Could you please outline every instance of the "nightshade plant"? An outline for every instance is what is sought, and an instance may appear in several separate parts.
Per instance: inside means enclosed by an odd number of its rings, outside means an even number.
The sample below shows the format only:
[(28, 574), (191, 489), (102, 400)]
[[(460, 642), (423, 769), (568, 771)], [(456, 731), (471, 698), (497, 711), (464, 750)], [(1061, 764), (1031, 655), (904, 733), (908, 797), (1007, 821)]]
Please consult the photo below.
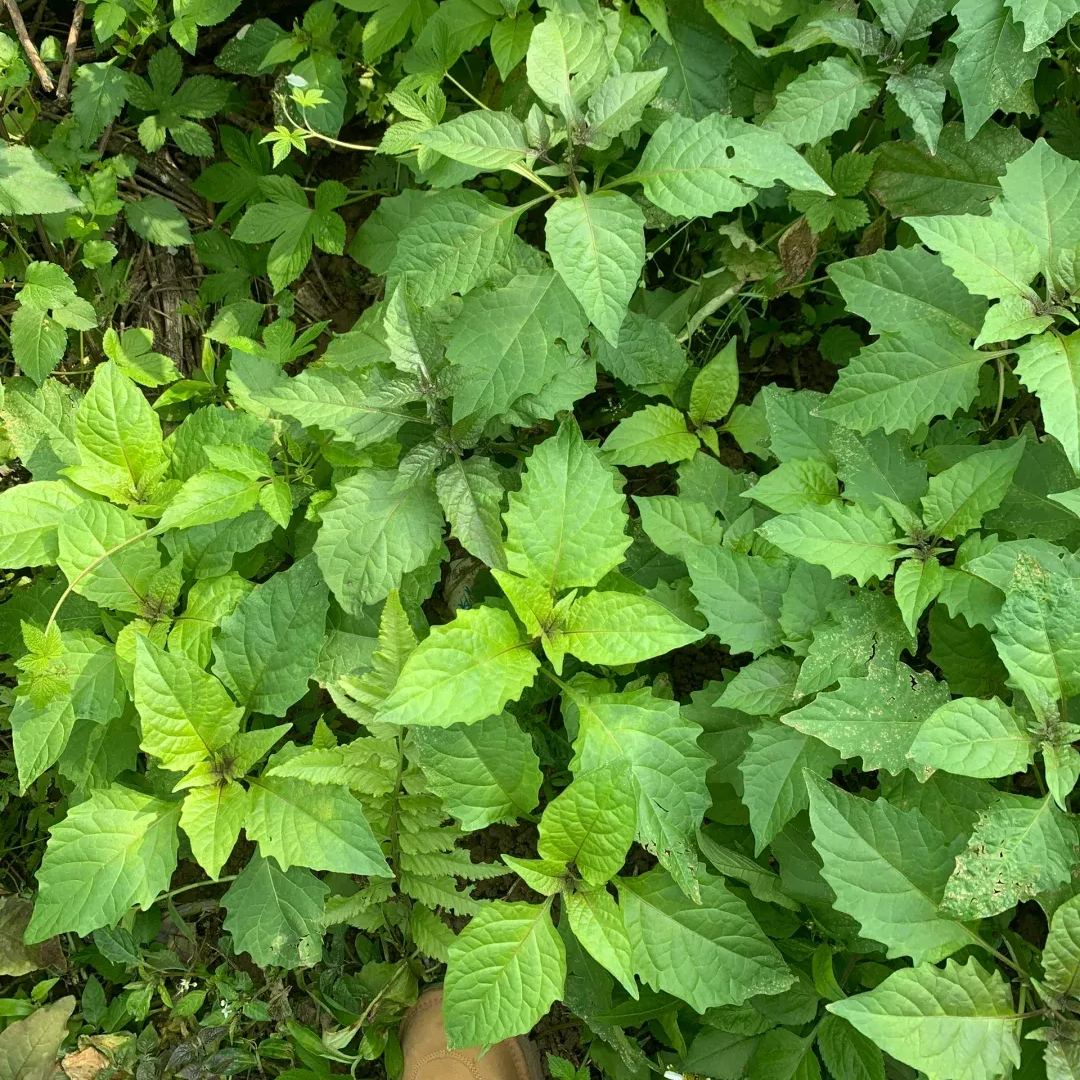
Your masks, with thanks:
[(450, 1042), (481, 1047), (535, 1029), (553, 1077), (641, 1080), (668, 1070), (729, 1080), (983, 1080), (1080, 1076), (1080, 752), (1080, 153), (1075, 0), (635, 0), (315, 0), (275, 20), (232, 0), (104, 0), (78, 5), (70, 37), (51, 12), (0, 36), (3, 398), (0, 647), (6, 677), (0, 738), (0, 975), (0, 1074), (50, 1076), (59, 1053), (97, 1054), (100, 1076), (400, 1076), (397, 1024), (424, 984), (442, 980)]

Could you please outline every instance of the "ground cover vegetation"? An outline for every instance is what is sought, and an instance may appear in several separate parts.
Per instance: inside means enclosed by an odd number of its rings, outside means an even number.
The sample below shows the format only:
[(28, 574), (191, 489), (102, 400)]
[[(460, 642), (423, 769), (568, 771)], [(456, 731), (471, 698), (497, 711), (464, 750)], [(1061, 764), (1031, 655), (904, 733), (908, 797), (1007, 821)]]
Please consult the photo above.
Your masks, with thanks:
[(423, 985), (442, 980), (452, 1042), (482, 1046), (533, 1029), (553, 1078), (641, 1080), (670, 1071), (729, 1080), (1076, 1078), (1080, 1073), (1080, 901), (1076, 789), (1080, 683), (1080, 129), (1074, 0), (314, 0), (90, 0), (76, 4), (7, 0), (0, 44), (0, 352), (3, 359), (0, 654), (0, 1076), (82, 1078), (399, 1076), (398, 1022)]

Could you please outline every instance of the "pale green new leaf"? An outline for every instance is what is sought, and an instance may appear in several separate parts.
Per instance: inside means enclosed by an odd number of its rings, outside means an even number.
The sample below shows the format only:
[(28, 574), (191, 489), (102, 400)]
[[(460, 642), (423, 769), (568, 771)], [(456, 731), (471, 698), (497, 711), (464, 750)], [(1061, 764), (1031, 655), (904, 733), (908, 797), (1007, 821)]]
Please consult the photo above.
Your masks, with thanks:
[(603, 25), (595, 19), (576, 13), (565, 13), (555, 10), (549, 12), (543, 21), (533, 29), (526, 56), (526, 68), (529, 85), (536, 95), (548, 105), (559, 110), (567, 121), (577, 118), (582, 103), (598, 87), (606, 72), (609, 61)]
[(918, 810), (900, 810), (881, 799), (871, 802), (851, 795), (820, 778), (807, 776), (814, 845), (823, 862), (821, 874), (836, 894), (834, 906), (859, 921), (863, 934), (886, 945), (890, 959), (907, 955), (916, 963), (939, 961), (973, 942), (975, 937), (959, 922), (939, 913), (938, 906), (953, 864), (956, 846)]
[(0, 145), (0, 213), (7, 215), (51, 214), (65, 212), (80, 212), (84, 207), (68, 185), (46, 163), (44, 158), (28, 146), (5, 140)]
[(274, 861), (255, 855), (223, 896), (222, 903), (227, 913), (222, 926), (232, 937), (234, 949), (249, 954), (260, 967), (279, 967), (287, 969), (313, 965), (321, 959), (325, 901), (330, 888), (308, 871), (298, 866), (282, 871)]
[(421, 146), (457, 161), (486, 170), (499, 170), (522, 162), (529, 149), (528, 137), (523, 124), (509, 112), (476, 109), (420, 133), (417, 140)]
[(136, 637), (133, 698), (140, 717), (143, 750), (157, 758), (165, 768), (180, 771), (211, 758), (239, 732), (242, 712), (229, 697), (220, 682), (182, 654), (168, 653), (143, 634)]
[(1041, 335), (1023, 344), (1017, 351), (1016, 374), (1025, 387), (1039, 398), (1043, 422), (1047, 432), (1059, 441), (1075, 472), (1080, 473), (1080, 342), (1069, 336), (1050, 333)]
[(592, 889), (579, 889), (563, 894), (562, 902), (570, 928), (581, 945), (596, 961), (614, 976), (632, 998), (637, 999), (639, 995), (633, 972), (633, 951), (622, 912), (609, 892), (603, 887)]
[(68, 930), (82, 937), (101, 927), (113, 926), (135, 905), (146, 910), (167, 887), (176, 864), (178, 842), (176, 828), (180, 806), (118, 785), (95, 790), (88, 799), (72, 807), (64, 818), (50, 828), (50, 838), (37, 877), (38, 895), (25, 939), (32, 944)]
[(550, 902), (540, 905), (495, 901), (482, 907), (451, 945), (444, 986), (444, 1018), (450, 1047), (487, 1047), (502, 1040), (527, 1033), (562, 994), (566, 975), (566, 957), (563, 943), (550, 918)]
[(1058, 907), (1054, 913), (1042, 955), (1045, 984), (1055, 993), (1067, 998), (1076, 997), (1076, 989), (1080, 984), (1080, 896), (1074, 896)]
[(25, 793), (28, 787), (60, 758), (71, 737), (77, 718), (71, 701), (61, 691), (61, 696), (44, 704), (35, 703), (30, 696), (18, 697), (11, 710), (9, 720), (20, 793)]
[(942, 910), (965, 920), (986, 918), (1011, 909), (1021, 902), (1070, 881), (1075, 864), (1078, 836), (1075, 820), (1060, 811), (1049, 796), (1039, 799), (1001, 793), (994, 802), (981, 814), (965, 850), (958, 854), (955, 867), (943, 894)]
[(247, 810), (247, 795), (240, 785), (231, 780), (194, 788), (186, 793), (181, 809), (180, 826), (188, 837), (193, 857), (212, 879), (217, 879), (222, 867), (231, 854), (243, 826)]
[(554, 267), (593, 323), (608, 342), (614, 346), (645, 261), (644, 216), (640, 208), (626, 195), (616, 192), (583, 194), (558, 200), (548, 209), (546, 217), (546, 243)]
[(714, 512), (705, 503), (683, 496), (661, 495), (649, 497), (640, 496), (633, 499), (639, 511), (639, 523), (649, 539), (659, 550), (687, 562), (691, 552), (704, 548), (719, 547), (723, 536), (723, 530)]
[(634, 971), (653, 989), (670, 993), (700, 1012), (722, 1005), (738, 1005), (755, 996), (781, 993), (795, 981), (779, 953), (754, 920), (744, 902), (729, 892), (719, 878), (706, 876), (700, 881), (701, 904), (688, 904), (684, 895), (667, 874), (656, 868), (643, 875), (618, 879), (621, 907), (632, 947)]
[(990, 448), (971, 455), (930, 479), (928, 493), (922, 497), (923, 519), (927, 528), (935, 535), (948, 539), (953, 539), (979, 526), (984, 515), (998, 507), (1008, 490), (1025, 448), (1025, 441), (1019, 438), (1011, 446)]
[(592, 586), (621, 563), (631, 540), (625, 533), (627, 520), (619, 475), (604, 462), (595, 448), (585, 442), (575, 422), (564, 422), (557, 435), (540, 444), (529, 456), (519, 491), (509, 494), (509, 507), (503, 518), (507, 527), (506, 558), (509, 570), (521, 576), (534, 578), (555, 592), (576, 586)]
[(334, 498), (320, 510), (322, 522), (313, 550), (324, 578), (341, 606), (353, 614), (359, 614), (364, 606), (379, 602), (399, 586), (406, 574), (425, 564), (439, 547), (443, 526), (442, 512), (431, 484), (421, 483), (399, 487), (395, 470), (366, 468), (337, 484)]
[(943, 969), (927, 964), (894, 972), (871, 991), (826, 1006), (830, 1012), (844, 1018), (889, 1055), (925, 1073), (932, 1080), (983, 1080), (1004, 1075), (1020, 1063), (1020, 1020), (1015, 1011), (1009, 986), (997, 971), (988, 973), (971, 957), (963, 966), (948, 960)]
[(162, 531), (175, 528), (187, 528), (235, 518), (254, 508), (258, 501), (261, 486), (260, 482), (234, 473), (211, 469), (207, 469), (189, 478), (170, 501), (158, 524), (158, 529)]
[(896, 571), (893, 584), (894, 596), (908, 631), (913, 635), (917, 633), (917, 624), (922, 614), (941, 592), (945, 581), (944, 570), (936, 557), (930, 556), (924, 559), (914, 558), (905, 560)]
[(13, 569), (55, 564), (58, 557), (57, 527), (71, 511), (83, 500), (84, 496), (69, 484), (62, 481), (31, 481), (10, 487), (0, 493), (0, 566)]
[(1035, 744), (1014, 711), (997, 698), (981, 699), (964, 697), (952, 700), (936, 709), (924, 722), (908, 753), (917, 762), (958, 775), (986, 778), (1007, 776), (1024, 770), (1032, 760)]
[(915, 671), (904, 664), (892, 662), (888, 656), (876, 656), (864, 677), (840, 677), (838, 688), (818, 694), (812, 702), (781, 717), (784, 723), (835, 748), (846, 758), (861, 757), (864, 770), (885, 769), (896, 775), (908, 768), (925, 779), (931, 770), (916, 765), (907, 755), (925, 719), (948, 700), (948, 688), (929, 673)]
[(675, 463), (691, 458), (698, 449), (699, 441), (696, 435), (689, 431), (683, 414), (668, 404), (651, 404), (623, 419), (608, 436), (602, 447), (613, 463), (625, 466), (647, 466), (662, 463)]
[(678, 217), (708, 216), (741, 207), (755, 198), (757, 188), (767, 188), (779, 181), (794, 189), (832, 193), (828, 184), (790, 145), (793, 139), (734, 117), (713, 113), (696, 122), (680, 115), (669, 118), (654, 132), (632, 176), (641, 182), (647, 198), (662, 209)]
[(762, 122), (765, 128), (776, 132), (792, 145), (814, 144), (831, 135), (848, 127), (856, 115), (871, 104), (879, 92), (879, 87), (848, 58), (833, 56), (818, 62), (790, 82), (777, 96), (775, 106)]
[(324, 637), (329, 596), (314, 559), (309, 556), (250, 591), (222, 622), (214, 643), (214, 672), (250, 711), (279, 717), (305, 693), (317, 662)]
[(258, 842), (263, 857), (273, 857), (285, 871), (294, 865), (341, 873), (383, 877), (392, 876), (379, 845), (368, 824), (359, 801), (344, 787), (314, 784), (290, 777), (264, 776), (250, 782), (245, 830), (250, 840)]
[(641, 120), (644, 110), (655, 97), (667, 74), (666, 67), (652, 71), (630, 72), (616, 72), (610, 75), (589, 98), (587, 118), (588, 126), (586, 138), (590, 146), (600, 149), (606, 148), (614, 137), (632, 128)]
[(531, 740), (509, 713), (503, 712), (485, 718), (472, 725), (456, 725), (449, 728), (415, 727), (409, 736), (420, 751), (419, 762), (429, 786), (467, 832), (482, 829), (495, 822), (512, 820), (535, 809), (542, 778), (538, 759)]
[(819, 459), (792, 459), (783, 462), (760, 478), (750, 489), (742, 493), (742, 497), (759, 503), (781, 514), (795, 513), (811, 506), (822, 506), (839, 500), (839, 491), (836, 474), (827, 462)]
[(712, 357), (696, 375), (690, 393), (688, 416), (695, 426), (721, 420), (727, 415), (735, 401), (739, 387), (739, 373), (736, 341), (734, 337)]
[(760, 525), (757, 530), (764, 538), (784, 551), (808, 562), (825, 566), (833, 576), (850, 575), (862, 586), (872, 577), (885, 578), (892, 572), (892, 565), (901, 551), (896, 544), (896, 528), (888, 513), (882, 507), (869, 510), (860, 505), (833, 502), (823, 506), (809, 506), (796, 513), (781, 515)]
[(379, 715), (379, 721), (393, 724), (447, 727), (456, 724), (472, 724), (501, 712), (509, 701), (516, 700), (534, 679), (540, 665), (510, 614), (496, 608), (483, 606), (471, 609), (460, 609), (452, 622), (434, 627), (407, 660)]
[(700, 631), (682, 621), (661, 604), (647, 597), (629, 593), (595, 590), (575, 600), (550, 634), (558, 648), (588, 663), (614, 666), (637, 663), (669, 652), (699, 639), (702, 635)]

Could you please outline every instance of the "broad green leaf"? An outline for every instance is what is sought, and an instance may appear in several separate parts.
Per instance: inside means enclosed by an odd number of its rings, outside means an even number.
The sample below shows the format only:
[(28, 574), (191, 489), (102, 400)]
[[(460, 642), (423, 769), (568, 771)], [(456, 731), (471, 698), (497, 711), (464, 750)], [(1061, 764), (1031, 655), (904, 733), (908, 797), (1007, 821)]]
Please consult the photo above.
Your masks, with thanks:
[(568, 351), (577, 351), (587, 331), (587, 319), (559, 276), (550, 271), (537, 274), (520, 274), (503, 287), (473, 294), (465, 299), (460, 315), (454, 320), (446, 354), (455, 371), (453, 415), (455, 422), (473, 413), (485, 420), (502, 415), (522, 396), (539, 393), (567, 364)]
[(1060, 906), (1054, 913), (1042, 955), (1045, 985), (1053, 992), (1067, 998), (1076, 997), (1076, 987), (1080, 984), (1080, 897), (1072, 897)]
[(959, 28), (951, 37), (957, 53), (950, 71), (964, 110), (965, 133), (968, 139), (973, 138), (994, 112), (1029, 112), (1034, 110), (1035, 104), (1030, 85), (1047, 50), (1041, 47), (1026, 51), (1023, 31), (1013, 19), (1003, 0), (960, 0), (953, 9)]
[(493, 59), (499, 71), (500, 77), (505, 80), (526, 55), (534, 25), (532, 15), (527, 12), (518, 12), (499, 20), (491, 31), (490, 44)]
[[(790, 82), (777, 96), (775, 105), (762, 122), (765, 128), (778, 133), (786, 142), (796, 146), (814, 144), (831, 135), (848, 127), (856, 115), (872, 103), (880, 90), (849, 58), (833, 56), (818, 62)], [(819, 186), (815, 190), (827, 190)]]
[(892, 565), (901, 551), (895, 544), (896, 534), (892, 520), (884, 509), (867, 510), (859, 504), (843, 504), (834, 502), (823, 506), (809, 506), (797, 512), (772, 518), (758, 527), (758, 532), (781, 550), (812, 563), (825, 566), (833, 576), (852, 575), (861, 586), (872, 577), (885, 578), (892, 572)]
[(9, 1023), (0, 1034), (0, 1074), (15, 1080), (51, 1080), (58, 1072), (57, 1058), (68, 1033), (67, 1023), (76, 1005), (76, 999), (70, 995), (51, 1003), (38, 1007), (29, 1016)]
[(143, 239), (153, 244), (165, 247), (177, 247), (190, 245), (194, 242), (188, 221), (178, 206), (168, 198), (153, 194), (131, 201), (124, 201), (124, 216), (131, 229)]
[(146, 636), (140, 635), (136, 638), (133, 699), (139, 713), (142, 735), (141, 748), (158, 759), (165, 768), (181, 772), (202, 761), (213, 758), (239, 731), (242, 712), (229, 697), (221, 683), (185, 656), (166, 652)]
[(235, 518), (254, 508), (258, 501), (261, 485), (259, 481), (229, 472), (207, 469), (188, 479), (169, 503), (158, 524), (158, 529), (187, 528)]
[(764, 474), (742, 497), (753, 500), (781, 514), (795, 513), (807, 507), (826, 505), (840, 499), (836, 475), (829, 464), (819, 459), (792, 459), (783, 462), (776, 468)]
[(1020, 1063), (1020, 1021), (1016, 1013), (1009, 987), (998, 972), (987, 973), (973, 957), (962, 966), (949, 960), (943, 969), (927, 964), (894, 972), (872, 990), (826, 1006), (830, 1012), (846, 1020), (888, 1054), (937, 1080), (977, 1080), (1004, 1075)]
[(957, 855), (955, 868), (944, 891), (942, 910), (965, 920), (989, 917), (1010, 909), (1042, 892), (1071, 881), (1078, 838), (1075, 820), (1059, 811), (1050, 797), (1039, 799), (1002, 793), (981, 815), (964, 851)]
[(571, 766), (576, 776), (603, 768), (627, 771), (637, 798), (637, 834), (639, 841), (656, 855), (691, 899), (697, 890), (691, 835), (697, 828), (709, 804), (705, 778), (711, 759), (696, 743), (702, 729), (681, 713), (677, 702), (658, 699), (647, 688), (627, 692), (571, 697), (580, 718)]
[[(482, 907), (451, 945), (444, 987), (444, 1019), (450, 1047), (487, 1047), (502, 1040), (527, 1033), (562, 994), (566, 973), (565, 947), (551, 920), (549, 902), (541, 905), (495, 901)], [(491, 1002), (499, 1002), (499, 1009), (490, 1009)]]
[(590, 885), (601, 886), (621, 870), (635, 835), (637, 819), (637, 802), (626, 768), (616, 765), (578, 773), (569, 785), (545, 808), (539, 827), (538, 851), (542, 859), (576, 866), (579, 873)]
[(699, 639), (702, 633), (678, 618), (662, 605), (648, 597), (619, 592), (595, 590), (574, 601), (551, 633), (552, 641), (558, 648), (588, 663), (614, 666), (635, 663), (667, 653)]
[(922, 497), (923, 519), (927, 528), (935, 535), (951, 540), (978, 527), (984, 515), (999, 506), (1011, 483), (1025, 448), (1024, 440), (1018, 440), (1010, 446), (987, 449), (969, 456), (930, 479), (928, 493)]
[(435, 303), (454, 293), (465, 293), (486, 280), (511, 246), (519, 209), (495, 204), (473, 190), (451, 189), (436, 194), (422, 203), (418, 211), (410, 217), (398, 236), (396, 250), (388, 271), (391, 285), (404, 280), (412, 295), (424, 297), (426, 303)]
[(651, 404), (623, 419), (608, 436), (602, 447), (613, 463), (626, 466), (644, 466), (683, 461), (693, 456), (698, 448), (699, 440), (687, 427), (687, 423), (682, 413), (667, 404)]
[(197, 580), (188, 591), (183, 612), (174, 620), (168, 639), (169, 649), (174, 653), (181, 653), (204, 669), (210, 663), (212, 636), (222, 620), (234, 610), (238, 602), (255, 586), (234, 572), (225, 575)]
[(643, 184), (647, 199), (674, 216), (690, 218), (733, 210), (752, 201), (758, 188), (769, 188), (779, 181), (794, 189), (832, 193), (828, 185), (792, 147), (788, 137), (730, 116), (713, 113), (696, 122), (681, 116), (670, 117), (654, 132), (632, 176)]
[(50, 214), (81, 211), (83, 206), (66, 182), (60, 178), (37, 152), (29, 147), (5, 140), (0, 147), (0, 212), (5, 215), (28, 214)]
[(618, 474), (604, 463), (596, 449), (584, 441), (576, 424), (571, 421), (562, 425), (557, 435), (540, 444), (528, 459), (520, 490), (509, 494), (509, 507), (503, 517), (507, 527), (506, 552), (507, 567), (518, 575), (534, 578), (555, 592), (576, 586), (591, 586), (621, 563), (631, 539), (624, 533), (627, 522), (624, 499), (620, 492)]
[(526, 65), (529, 86), (543, 102), (559, 110), (568, 122), (577, 118), (582, 104), (603, 79), (609, 62), (603, 24), (577, 13), (566, 13), (550, 10), (545, 19), (534, 28), (528, 46)]
[(939, 913), (938, 906), (952, 867), (957, 845), (951, 843), (919, 810), (898, 810), (883, 799), (870, 802), (851, 795), (818, 777), (808, 777), (811, 822), (815, 847), (823, 861), (822, 875), (837, 895), (833, 906), (859, 921), (863, 934), (886, 945), (890, 959), (908, 955), (916, 964), (940, 960), (974, 942), (974, 935), (957, 921)]
[(10, 340), (12, 355), (18, 367), (38, 385), (43, 384), (63, 358), (68, 342), (67, 330), (43, 311), (24, 302), (16, 310), (10, 321)]
[(593, 889), (579, 889), (563, 894), (562, 901), (570, 928), (581, 945), (599, 964), (613, 974), (631, 997), (637, 1000), (638, 991), (633, 972), (632, 948), (622, 912), (609, 892), (604, 887)]
[(283, 872), (273, 860), (255, 855), (221, 899), (227, 913), (222, 926), (232, 937), (235, 950), (248, 953), (260, 967), (280, 967), (288, 970), (317, 963), (321, 958), (325, 900), (330, 890), (325, 884), (307, 870), (295, 866)]
[(88, 145), (98, 139), (104, 131), (120, 114), (126, 101), (124, 72), (120, 63), (82, 63), (76, 67), (71, 99), (72, 113), (75, 119), (83, 145)]
[(894, 577), (894, 596), (908, 630), (912, 635), (916, 634), (919, 619), (928, 606), (937, 598), (944, 584), (945, 577), (943, 569), (936, 557), (930, 556), (924, 559), (912, 558), (902, 562)]
[(491, 459), (475, 456), (467, 459), (454, 459), (436, 478), (436, 493), (452, 533), (465, 549), (492, 568), (501, 569), (506, 565), (502, 536), (502, 507), (506, 492), (506, 485), (502, 471)]
[(569, 877), (565, 862), (561, 861), (552, 862), (541, 859), (526, 859), (502, 854), (501, 859), (509, 867), (533, 890), (543, 896), (552, 896), (563, 893), (569, 883)]
[(511, 820), (531, 812), (536, 806), (541, 780), (539, 762), (531, 740), (509, 713), (503, 712), (483, 719), (472, 725), (456, 725), (449, 728), (415, 727), (409, 735), (420, 751), (419, 762), (429, 786), (467, 832), (482, 829), (495, 822)]
[(540, 665), (511, 616), (504, 611), (484, 606), (471, 609), (460, 609), (452, 622), (434, 627), (406, 661), (392, 691), (379, 714), (379, 721), (392, 724), (446, 727), (456, 724), (472, 724), (501, 712), (508, 701), (516, 700), (534, 679)]
[(724, 689), (714, 703), (753, 716), (773, 717), (791, 707), (795, 698), (795, 689), (799, 666), (797, 662), (786, 657), (775, 654), (770, 654), (753, 661), (738, 670), (734, 676), (724, 684)]
[(739, 374), (736, 341), (734, 337), (712, 357), (696, 375), (690, 393), (688, 416), (695, 426), (721, 420), (730, 410), (735, 401), (739, 387)]
[(650, 396), (659, 395), (671, 398), (688, 367), (686, 352), (672, 331), (661, 322), (631, 310), (620, 328), (618, 342), (613, 346), (597, 334), (591, 343), (598, 363), (618, 379)]
[(886, 83), (887, 89), (892, 93), (897, 103), (911, 122), (913, 129), (931, 153), (935, 153), (942, 126), (942, 110), (946, 97), (945, 81), (931, 68), (925, 65), (916, 65), (906, 73), (890, 75)]
[(936, 709), (924, 722), (908, 753), (917, 762), (958, 775), (986, 778), (1007, 776), (1024, 770), (1031, 762), (1034, 748), (1032, 740), (1013, 710), (996, 698), (985, 700), (965, 697), (952, 700)]
[(790, 576), (787, 568), (770, 560), (720, 547), (711, 547), (700, 550), (690, 550), (686, 556), (693, 592), (698, 602), (698, 609), (708, 620), (708, 630), (735, 653), (748, 652), (755, 656), (777, 647), (784, 637), (779, 624), (781, 602)]
[(335, 597), (345, 610), (357, 614), (366, 605), (379, 602), (400, 585), (406, 574), (424, 565), (438, 548), (443, 528), (443, 516), (431, 484), (419, 483), (398, 488), (396, 471), (367, 468), (337, 484), (334, 498), (320, 510), (322, 523), (313, 548), (320, 570)]
[(329, 600), (326, 586), (320, 576), (314, 558), (310, 556), (276, 574), (243, 597), (232, 612), (223, 619), (214, 642), (214, 672), (248, 710), (278, 717), (305, 694), (316, 665), (325, 635), (325, 624)]
[(828, 779), (841, 757), (834, 749), (817, 739), (776, 722), (767, 722), (749, 731), (750, 744), (738, 766), (743, 782), (742, 802), (748, 810), (750, 826), (755, 839), (755, 854), (760, 854), (787, 823), (808, 806), (806, 772)]
[(616, 192), (577, 195), (556, 201), (546, 212), (547, 249), (555, 269), (581, 305), (590, 320), (610, 344), (615, 345), (645, 260), (644, 217), (640, 208), (626, 195)]
[(846, 758), (861, 756), (865, 770), (885, 769), (895, 774), (910, 768), (924, 778), (931, 771), (915, 765), (907, 755), (925, 719), (948, 700), (948, 688), (928, 673), (916, 672), (905, 664), (892, 661), (886, 656), (876, 655), (864, 677), (840, 677), (838, 688), (821, 693), (809, 704), (782, 717), (784, 723), (835, 748)]
[(1014, 19), (1023, 25), (1025, 34), (1024, 48), (1029, 51), (1048, 41), (1075, 16), (1080, 13), (1080, 7), (1075, 0), (1037, 0), (1021, 3), (1017, 0), (1007, 0), (1007, 5), (1013, 13)]
[(11, 734), (20, 793), (25, 793), (29, 786), (58, 760), (69, 742), (77, 720), (76, 714), (71, 702), (61, 691), (61, 696), (42, 705), (34, 702), (30, 696), (17, 698), (10, 715)]
[(155, 479), (164, 462), (160, 421), (140, 389), (111, 361), (96, 366), (92, 385), (79, 407), (76, 422), (76, 440), (84, 465), (99, 463), (123, 476), (130, 483), (133, 493), (142, 492), (146, 484)]
[(153, 580), (160, 567), (160, 558), (155, 544), (140, 521), (119, 508), (101, 501), (84, 500), (67, 513), (58, 527), (58, 563), (74, 591), (103, 607), (137, 613), (141, 612), (149, 597)]
[(1080, 343), (1069, 336), (1051, 333), (1041, 335), (1021, 345), (1017, 352), (1016, 374), (1026, 388), (1038, 396), (1046, 431), (1059, 441), (1074, 470), (1080, 475)]
[(37, 878), (39, 892), (26, 936), (29, 943), (39, 942), (56, 934), (69, 931), (84, 936), (101, 927), (113, 926), (135, 905), (147, 910), (161, 892), (166, 890), (176, 863), (178, 843), (176, 829), (180, 806), (118, 785), (95, 790), (88, 799), (72, 807), (64, 818), (50, 828), (50, 837)]
[(484, 170), (499, 170), (522, 162), (529, 149), (528, 137), (523, 124), (510, 113), (490, 110), (475, 110), (419, 133), (418, 140), (420, 145), (452, 159)]
[(741, 1004), (753, 996), (781, 993), (795, 981), (782, 958), (754, 920), (744, 902), (731, 894), (719, 879), (708, 875), (700, 881), (701, 901), (697, 906), (687, 903), (685, 896), (666, 873), (657, 868), (643, 875), (618, 879), (621, 906), (632, 947), (634, 970), (646, 984), (684, 1000), (700, 1013), (716, 1006)]
[(723, 536), (723, 530), (714, 512), (702, 502), (683, 496), (668, 496), (635, 497), (641, 527), (649, 539), (659, 550), (687, 562), (691, 553), (703, 548), (719, 547)]
[(392, 876), (379, 845), (368, 824), (359, 801), (343, 787), (312, 784), (295, 778), (264, 776), (250, 782), (245, 830), (249, 838), (259, 844), (260, 854), (273, 858), (285, 871), (294, 866), (377, 877)]
[(824, 1016), (817, 1028), (816, 1046), (831, 1076), (849, 1080), (886, 1080), (885, 1065), (881, 1050), (869, 1039), (854, 1028), (846, 1021), (835, 1015)]
[(232, 852), (245, 819), (247, 808), (247, 795), (240, 785), (231, 780), (192, 789), (186, 794), (181, 808), (180, 825), (189, 840), (193, 857), (212, 879), (217, 879), (223, 866)]
[(58, 525), (85, 498), (68, 483), (60, 481), (31, 481), (8, 488), (0, 493), (0, 565), (12, 569), (56, 564), (58, 557)]
[(587, 140), (591, 147), (605, 149), (614, 137), (633, 128), (641, 120), (644, 110), (654, 98), (668, 74), (666, 67), (651, 71), (617, 72), (610, 74), (589, 99), (587, 118), (588, 127)]

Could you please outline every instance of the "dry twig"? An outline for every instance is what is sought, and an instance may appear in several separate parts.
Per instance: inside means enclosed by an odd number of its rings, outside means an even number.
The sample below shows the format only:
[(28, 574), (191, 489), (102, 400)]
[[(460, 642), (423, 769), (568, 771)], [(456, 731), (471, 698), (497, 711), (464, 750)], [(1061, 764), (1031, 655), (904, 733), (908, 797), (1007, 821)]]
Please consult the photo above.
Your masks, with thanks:
[(58, 101), (62, 103), (67, 101), (74, 60), (85, 11), (85, 0), (78, 0), (74, 10), (72, 21), (70, 26), (65, 49), (65, 57), (57, 83), (56, 96)]
[(20, 11), (15, 0), (4, 0), (4, 4), (10, 18), (17, 37), (25, 53), (30, 64), (43, 88), (50, 93), (54, 90), (55, 85), (36, 48), (30, 38)]

